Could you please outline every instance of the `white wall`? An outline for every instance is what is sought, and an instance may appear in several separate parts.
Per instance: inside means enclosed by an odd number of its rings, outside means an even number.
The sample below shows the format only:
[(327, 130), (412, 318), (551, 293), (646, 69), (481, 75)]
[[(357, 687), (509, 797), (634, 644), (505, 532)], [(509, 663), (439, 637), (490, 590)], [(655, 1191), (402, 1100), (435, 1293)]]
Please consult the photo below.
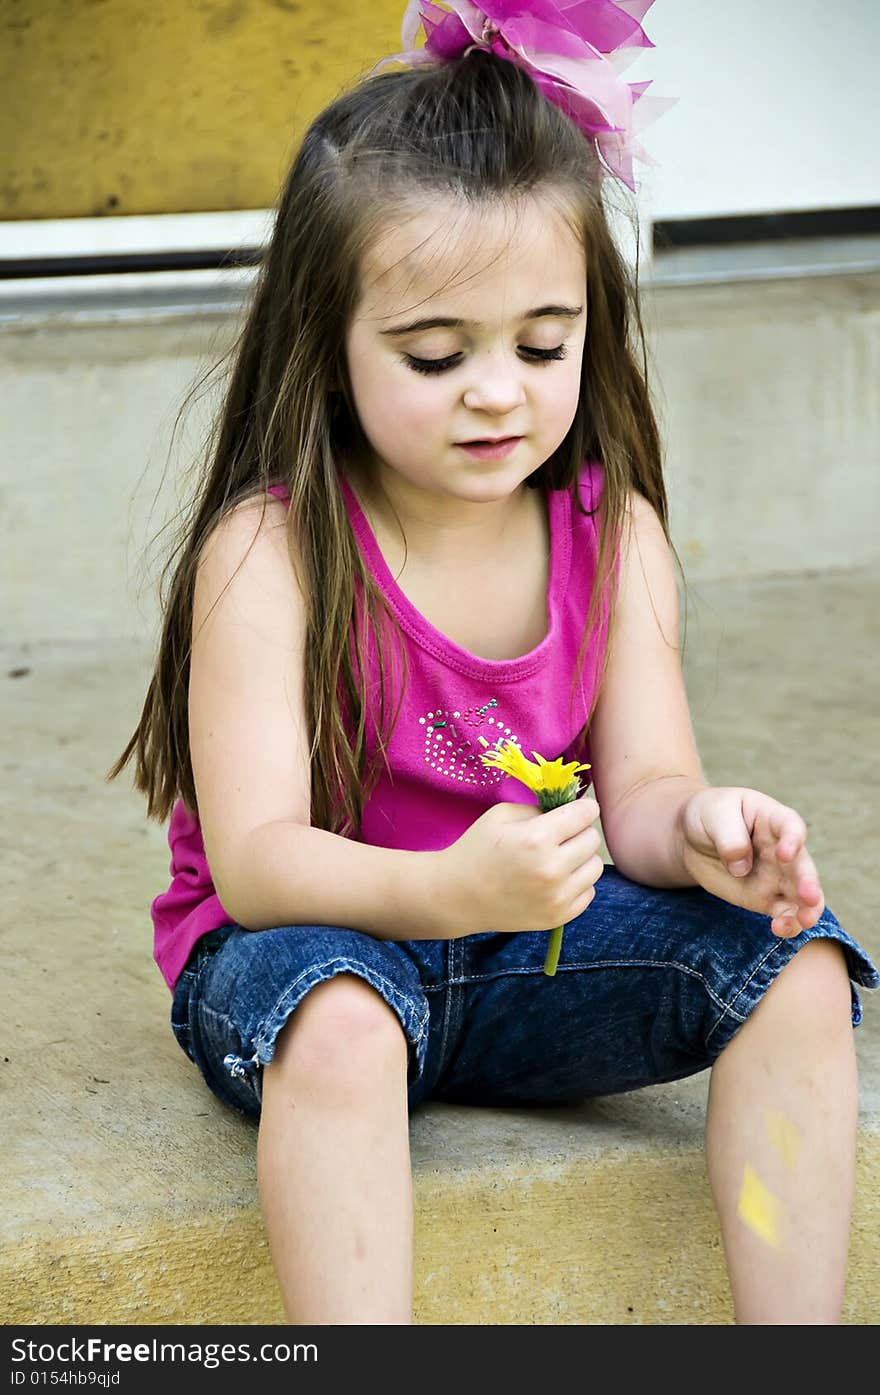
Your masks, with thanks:
[(643, 24), (656, 49), (643, 51), (623, 75), (628, 82), (653, 79), (653, 94), (679, 97), (679, 102), (645, 130), (643, 142), (660, 167), (635, 164), (647, 215), (657, 219), (880, 204), (880, 80), (880, 0), (655, 0)]

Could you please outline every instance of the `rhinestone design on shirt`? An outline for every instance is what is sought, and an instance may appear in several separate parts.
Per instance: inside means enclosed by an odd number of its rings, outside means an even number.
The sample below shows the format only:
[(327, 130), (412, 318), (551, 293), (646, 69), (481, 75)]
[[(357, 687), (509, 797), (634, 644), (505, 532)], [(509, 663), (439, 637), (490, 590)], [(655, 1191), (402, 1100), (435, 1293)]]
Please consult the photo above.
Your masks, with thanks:
[(471, 706), (462, 710), (460, 705), (449, 708), (438, 707), (419, 718), (420, 725), (424, 727), (424, 761), (441, 775), (453, 781), (487, 787), (495, 786), (505, 777), (503, 772), (483, 765), (479, 757), (488, 749), (479, 745), (476, 736), (485, 734), (496, 739), (489, 744), (496, 747), (506, 738), (518, 743), (519, 739), (504, 722), (503, 717), (489, 714), (498, 707), (498, 699), (493, 697), (479, 707)]

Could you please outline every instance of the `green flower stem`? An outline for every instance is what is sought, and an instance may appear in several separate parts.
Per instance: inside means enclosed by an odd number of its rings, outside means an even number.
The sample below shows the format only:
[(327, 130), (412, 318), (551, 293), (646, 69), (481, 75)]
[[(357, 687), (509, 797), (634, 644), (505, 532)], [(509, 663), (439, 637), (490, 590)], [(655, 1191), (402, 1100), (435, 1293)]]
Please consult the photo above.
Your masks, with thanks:
[(561, 951), (563, 927), (559, 926), (551, 932), (544, 964), (544, 974), (548, 976), (555, 976)]
[[(541, 790), (538, 794), (538, 803), (542, 813), (575, 800), (580, 790), (580, 782), (574, 778), (563, 788), (550, 791)], [(561, 951), (563, 927), (559, 926), (551, 932), (545, 959), (543, 973), (548, 976), (555, 976)]]

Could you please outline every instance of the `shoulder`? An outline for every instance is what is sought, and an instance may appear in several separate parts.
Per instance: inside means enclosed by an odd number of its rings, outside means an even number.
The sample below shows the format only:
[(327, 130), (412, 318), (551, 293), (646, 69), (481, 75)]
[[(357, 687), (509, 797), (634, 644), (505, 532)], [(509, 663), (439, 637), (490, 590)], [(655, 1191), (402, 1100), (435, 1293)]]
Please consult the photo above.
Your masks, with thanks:
[(628, 490), (624, 503), (624, 514), (619, 549), (618, 626), (636, 624), (645, 637), (651, 632), (667, 644), (678, 646), (678, 595), (671, 548), (661, 519), (653, 505), (635, 488)]
[(291, 558), (287, 507), (273, 496), (266, 500), (262, 495), (245, 499), (232, 506), (212, 528), (199, 549), (194, 592), (194, 626), (205, 620), (222, 601), (224, 609), (251, 614), (260, 610), (289, 617), (290, 610), (299, 610), (300, 590)]
[(656, 509), (637, 489), (632, 488), (627, 491), (624, 502), (625, 524), (622, 541), (628, 551), (632, 546), (638, 547), (646, 543), (668, 554), (669, 546), (664, 526)]
[(287, 532), (288, 510), (285, 504), (272, 495), (265, 499), (262, 495), (253, 495), (245, 498), (230, 507), (214, 525), (205, 538), (200, 549), (200, 559), (218, 550), (236, 549), (246, 544), (250, 545), (259, 540), (264, 546), (270, 539), (276, 539), (280, 532)]
[[(632, 486), (625, 494), (616, 521), (614, 547), (617, 573), (619, 577), (618, 602), (625, 606), (647, 601), (649, 590), (662, 592), (668, 607), (670, 599), (677, 604), (677, 595), (672, 567), (672, 552), (663, 523), (657, 511), (644, 495)], [(602, 500), (605, 478), (603, 466), (595, 460), (586, 460), (581, 468), (578, 482), (581, 507), (590, 518), (594, 532), (598, 531), (597, 511)], [(672, 596), (668, 593), (671, 580)]]

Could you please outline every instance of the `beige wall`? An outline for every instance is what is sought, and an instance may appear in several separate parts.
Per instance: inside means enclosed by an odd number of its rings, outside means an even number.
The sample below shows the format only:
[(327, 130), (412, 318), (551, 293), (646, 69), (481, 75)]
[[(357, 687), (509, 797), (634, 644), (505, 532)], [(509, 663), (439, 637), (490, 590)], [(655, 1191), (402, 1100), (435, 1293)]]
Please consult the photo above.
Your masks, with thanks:
[(297, 139), (315, 112), (381, 57), (399, 51), (402, 0), (164, 0), (21, 0), (0, 6), (0, 219), (34, 219), (260, 208), (272, 205)]
[[(689, 582), (876, 565), (878, 558), (880, 399), (880, 273), (711, 287), (666, 287), (645, 297), (665, 445), (672, 531)], [(220, 383), (196, 397), (171, 435), (184, 396), (228, 347), (239, 322), (232, 315), (80, 320), (75, 314), (0, 326), (0, 400), (4, 405), (4, 458), (8, 463), (0, 497), (0, 557), (6, 565), (2, 627), (7, 640), (146, 638), (157, 624), (155, 584), (192, 481), (186, 473), (199, 456)]]

